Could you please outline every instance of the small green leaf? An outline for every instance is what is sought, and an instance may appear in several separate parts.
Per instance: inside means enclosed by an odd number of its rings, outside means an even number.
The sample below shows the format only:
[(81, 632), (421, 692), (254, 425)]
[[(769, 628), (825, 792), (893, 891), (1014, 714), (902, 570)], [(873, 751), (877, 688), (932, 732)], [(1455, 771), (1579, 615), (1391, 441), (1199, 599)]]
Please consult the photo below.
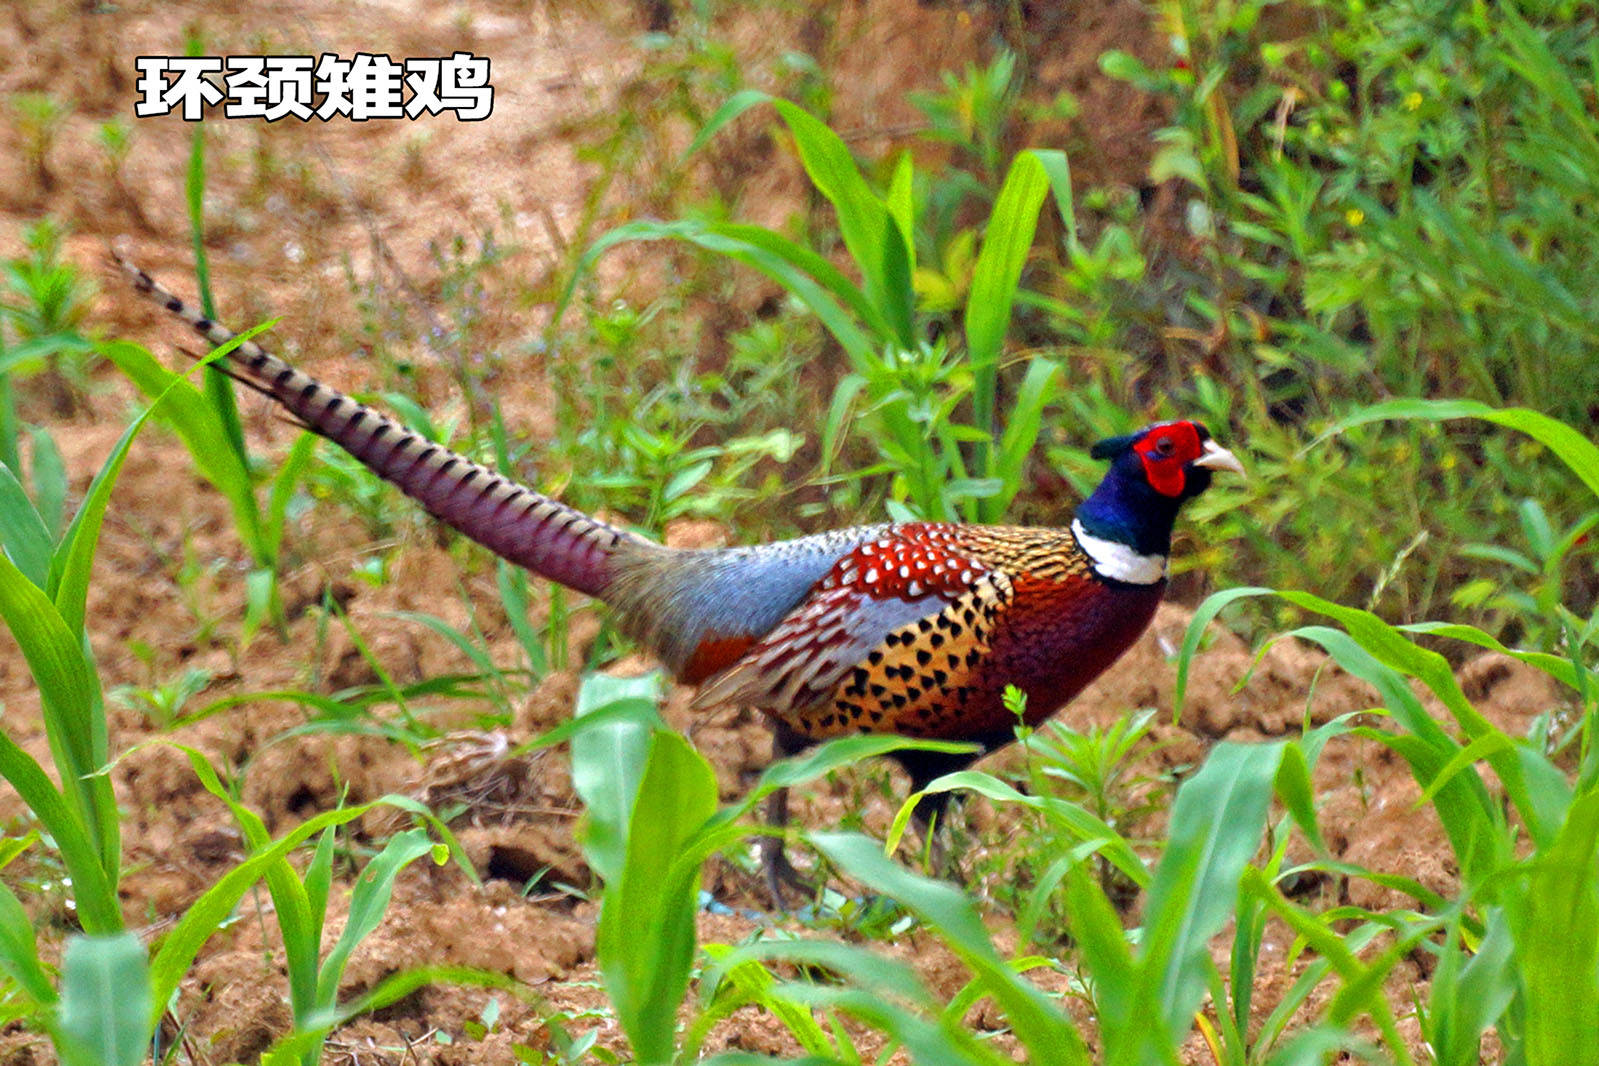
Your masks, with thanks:
[[(621, 876), (627, 853), (627, 827), (651, 746), (651, 739), (659, 716), (656, 710), (661, 684), (660, 675), (626, 679), (592, 674), (582, 681), (571, 732), (573, 787), (588, 808), (583, 837), (585, 852), (596, 873), (609, 884)], [(576, 729), (586, 715), (612, 711), (600, 726)]]
[(50, 531), (22, 485), (8, 466), (0, 462), (0, 545), (22, 574), (33, 584), (43, 589), (47, 583), (53, 543)]
[(350, 954), (381, 922), (392, 896), (394, 881), (402, 869), (415, 859), (431, 851), (433, 846), (426, 831), (418, 828), (405, 831), (391, 838), (379, 854), (370, 860), (362, 871), (352, 893), (348, 918), (341, 934), (321, 966), (317, 982), (317, 1006), (324, 1008), (335, 1007), (339, 983)]
[(33, 926), (21, 903), (8, 886), (0, 883), (0, 968), (38, 1007), (48, 1007), (56, 1001), (56, 993), (40, 961)]
[(61, 1030), (98, 1066), (137, 1066), (143, 1060), (150, 1039), (151, 993), (146, 951), (139, 938), (130, 932), (106, 936), (77, 936), (68, 940), (63, 967), (60, 1018)]
[(1550, 849), (1535, 858), (1525, 892), (1517, 893), (1510, 911), (1516, 943), (1516, 964), (1525, 993), (1526, 1060), (1530, 1066), (1594, 1066), (1599, 1060), (1599, 979), (1599, 791), (1576, 799)]

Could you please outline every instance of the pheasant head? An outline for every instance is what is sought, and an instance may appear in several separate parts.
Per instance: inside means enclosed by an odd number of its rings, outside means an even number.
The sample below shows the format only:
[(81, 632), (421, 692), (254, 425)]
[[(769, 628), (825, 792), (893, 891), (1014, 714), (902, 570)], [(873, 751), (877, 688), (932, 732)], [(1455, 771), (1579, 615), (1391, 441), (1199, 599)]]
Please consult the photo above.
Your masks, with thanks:
[(1173, 525), (1182, 504), (1208, 490), (1214, 471), (1245, 472), (1235, 455), (1215, 442), (1206, 427), (1195, 420), (1156, 423), (1133, 434), (1103, 440), (1093, 446), (1090, 455), (1112, 463), (1101, 484), (1077, 510), (1073, 527), (1085, 551), (1094, 559), (1096, 572), (1103, 578), (1135, 584), (1149, 584), (1164, 578)]

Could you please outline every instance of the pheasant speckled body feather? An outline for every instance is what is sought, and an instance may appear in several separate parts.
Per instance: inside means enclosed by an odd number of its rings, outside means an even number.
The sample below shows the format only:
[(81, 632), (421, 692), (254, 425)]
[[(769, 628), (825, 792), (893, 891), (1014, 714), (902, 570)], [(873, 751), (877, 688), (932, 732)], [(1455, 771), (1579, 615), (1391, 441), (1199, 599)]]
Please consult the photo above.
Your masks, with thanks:
[[(414, 498), (437, 517), (511, 562), (609, 603), (621, 627), (655, 651), (680, 680), (701, 686), (697, 705), (735, 704), (758, 708), (775, 721), (779, 752), (847, 733), (871, 732), (978, 741), (987, 749), (1008, 741), (1015, 724), (1001, 697), (1009, 683), (1027, 693), (1030, 723), (1052, 714), (1109, 666), (1147, 626), (1163, 592), (1172, 525), (1182, 503), (1208, 488), (1212, 470), (1243, 470), (1198, 422), (1163, 423), (1095, 446), (1094, 455), (1112, 464), (1069, 528), (1051, 529), (912, 523), (861, 526), (765, 545), (714, 550), (676, 550), (589, 516), (434, 444), (245, 341), (226, 357), (229, 372)], [(139, 269), (122, 261), (135, 286), (217, 346), (234, 335), (190, 309)], [(920, 784), (933, 771), (902, 756)]]
[(1028, 694), (1029, 720), (1037, 722), (1071, 698), (1134, 641), (1152, 615), (1164, 585), (1119, 586), (1095, 578), (1092, 561), (1070, 530), (909, 523), (860, 531), (872, 535), (841, 555), (804, 601), (700, 691), (697, 704), (735, 703), (767, 711), (805, 739), (818, 740), (853, 732), (886, 732), (915, 737), (961, 739), (1004, 733), (1014, 721), (1000, 698), (1008, 683)]

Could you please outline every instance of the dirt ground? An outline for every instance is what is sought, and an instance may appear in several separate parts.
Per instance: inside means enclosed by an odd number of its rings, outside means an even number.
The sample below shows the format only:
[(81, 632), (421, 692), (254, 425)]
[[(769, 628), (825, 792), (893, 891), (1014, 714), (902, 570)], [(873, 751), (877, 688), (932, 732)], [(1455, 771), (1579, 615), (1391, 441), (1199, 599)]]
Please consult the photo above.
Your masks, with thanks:
[[(22, 226), (48, 212), (69, 224), (68, 256), (102, 282), (91, 328), (139, 340), (165, 356), (175, 335), (103, 269), (106, 243), (126, 237), (147, 269), (180, 284), (192, 276), (183, 184), (191, 128), (175, 118), (132, 120), (134, 55), (181, 53), (185, 28), (200, 28), (209, 54), (274, 51), (433, 57), (465, 48), (493, 59), (494, 114), (487, 122), (219, 123), (210, 146), (209, 241), (215, 288), (235, 323), (284, 315), (274, 346), (340, 387), (365, 388), (359, 301), (372, 292), (411, 312), (436, 295), (431, 247), (500, 224), (516, 237), (506, 271), (553, 277), (583, 219), (596, 168), (577, 151), (591, 120), (641, 93), (643, 5), (589, 3), (438, 5), (402, 0), (326, 4), (295, 0), (243, 15), (217, 1), (91, 5), (62, 0), (0, 9), (0, 93), (48, 92), (74, 106), (38, 169), (14, 120), (0, 122), (0, 255), (20, 255)], [(502, 752), (563, 721), (573, 704), (576, 676), (553, 673), (515, 709), (513, 726), (485, 734), (461, 711), (458, 732), (420, 758), (376, 737), (281, 736), (307, 716), (286, 702), (253, 701), (169, 735), (156, 732), (142, 713), (113, 703), (113, 750), (130, 750), (113, 775), (126, 818), (125, 912), (152, 938), (244, 854), (228, 812), (200, 787), (182, 754), (152, 738), (192, 745), (237, 769), (245, 798), (276, 834), (332, 805), (402, 792), (459, 812), (452, 823), (483, 881), (419, 861), (401, 877), (384, 925), (358, 949), (345, 979), (347, 996), (417, 964), (458, 964), (510, 975), (527, 985), (524, 999), (500, 993), (498, 1026), (480, 1038), (467, 1033), (492, 994), (478, 989), (431, 988), (336, 1032), (325, 1062), (515, 1063), (511, 1045), (548, 1046), (551, 1017), (625, 1055), (593, 964), (596, 906), (550, 886), (589, 884), (573, 831), (579, 816), (563, 751), (507, 760)], [(350, 637), (304, 612), (332, 588), (385, 673), (400, 683), (463, 668), (451, 645), (394, 612), (427, 611), (461, 625), (472, 615), (504, 662), (515, 655), (489, 569), (470, 569), (423, 523), (402, 527), (386, 584), (357, 581), (351, 569), (377, 545), (341, 508), (320, 507), (290, 525), (285, 595), (293, 616), (285, 642), (269, 632), (235, 653), (248, 562), (224, 505), (170, 434), (147, 431), (133, 449), (111, 508), (90, 594), (89, 632), (106, 687), (145, 685), (200, 668), (212, 676), (203, 698), (298, 687), (328, 692), (376, 678)], [(875, 0), (811, 8), (727, 30), (751, 70), (792, 48), (824, 54), (840, 125), (868, 148), (917, 121), (904, 96), (983, 53), (993, 32), (983, 8)], [(1180, 725), (1160, 724), (1148, 771), (1194, 765), (1214, 740), (1274, 737), (1372, 705), (1375, 697), (1301, 646), (1277, 644), (1240, 689), (1253, 657), (1240, 642), (1220, 630), (1199, 659)], [(1052, 33), (1039, 81), (1078, 94), (1083, 114), (1063, 132), (1082, 180), (1141, 183), (1159, 107), (1098, 75), (1097, 55), (1112, 45), (1160, 63), (1163, 37), (1136, 0), (1093, 0)], [(1405, 765), (1380, 745), (1346, 738), (1331, 745), (1316, 769), (1322, 821), (1335, 858), (1405, 874), (1445, 892), (1456, 876), (1441, 829), (1411, 803), (1418, 795)], [(207, 947), (172, 1012), (197, 1062), (252, 1062), (290, 1023), (269, 898), (260, 891)], [(23, 391), (24, 418), (51, 426), (80, 494), (123, 428), (135, 396), (113, 371), (98, 369), (86, 396), (67, 401), (42, 382)], [(1170, 722), (1174, 653), (1189, 613), (1168, 605), (1138, 647), (1066, 712), (1073, 723), (1103, 725), (1140, 706)], [(691, 722), (685, 692), (674, 692), (668, 713), (717, 768), (725, 798), (740, 795), (768, 761), (766, 728), (749, 715)], [(1464, 681), (1486, 715), (1513, 734), (1556, 700), (1541, 674), (1500, 659), (1469, 663)], [(701, 916), (701, 940), (729, 944), (791, 923), (761, 915), (765, 898), (740, 864), (718, 860), (706, 882), (721, 906)], [(494, 385), (508, 421), (535, 437), (550, 430), (549, 369), (536, 354), (510, 361)], [(0, 697), (9, 734), (47, 762), (34, 687), (14, 644), (0, 636)], [(804, 189), (792, 163), (774, 155), (742, 175), (746, 216), (773, 223), (800, 204)], [(866, 824), (882, 829), (893, 811), (877, 790), (848, 775), (804, 791), (795, 814), (803, 825), (834, 825), (859, 794), (869, 795)], [(708, 1047), (798, 1053), (775, 1020), (744, 1011), (717, 1027)], [(475, 340), (523, 352), (544, 323), (542, 307), (486, 308)], [(891, 949), (915, 965), (935, 991), (954, 993), (964, 970), (928, 936), (914, 932)], [(417, 401), (439, 413), (460, 407), (440, 354), (410, 340)], [(265, 456), (281, 456), (294, 435), (257, 402), (244, 402), (245, 432)], [(120, 115), (134, 126), (127, 162), (113, 172), (96, 140), (100, 124)], [(1383, 889), (1328, 881), (1306, 889), (1331, 901), (1384, 906)], [(0, 1061), (51, 1061), (36, 1037), (0, 1033)], [(607, 190), (605, 217), (621, 217), (648, 182), (639, 174)], [(1285, 993), (1295, 970), (1267, 962), (1256, 1002)], [(47, 929), (62, 930), (64, 901), (45, 892), (29, 900)], [(571, 638), (577, 661), (599, 628), (593, 612), (580, 613)], [(965, 815), (978, 836), (994, 831), (1002, 815), (974, 802)], [(1395, 971), (1396, 988), (1423, 985), (1429, 976), (1421, 955)], [(722, 537), (720, 529), (684, 524), (671, 536), (693, 544)], [(367, 845), (398, 824), (370, 816), (354, 839)], [(1265, 957), (1284, 961), (1291, 941), (1274, 926)], [(0, 818), (17, 825), (19, 800), (0, 789)], [(330, 936), (343, 924), (344, 897), (335, 889)], [(202, 561), (198, 578), (178, 580), (184, 559)], [(1014, 946), (1015, 933), (996, 918), (1000, 946)]]

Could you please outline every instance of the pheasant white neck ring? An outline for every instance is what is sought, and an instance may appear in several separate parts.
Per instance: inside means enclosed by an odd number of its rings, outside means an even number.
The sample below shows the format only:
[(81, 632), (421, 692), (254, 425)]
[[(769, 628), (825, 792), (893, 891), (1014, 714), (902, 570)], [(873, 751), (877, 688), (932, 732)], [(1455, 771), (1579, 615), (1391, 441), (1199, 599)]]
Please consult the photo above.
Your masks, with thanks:
[(1168, 558), (1161, 554), (1141, 554), (1127, 544), (1095, 536), (1087, 532), (1080, 520), (1074, 519), (1071, 529), (1080, 547), (1091, 561), (1094, 571), (1102, 577), (1127, 584), (1152, 585), (1166, 578), (1168, 569)]

